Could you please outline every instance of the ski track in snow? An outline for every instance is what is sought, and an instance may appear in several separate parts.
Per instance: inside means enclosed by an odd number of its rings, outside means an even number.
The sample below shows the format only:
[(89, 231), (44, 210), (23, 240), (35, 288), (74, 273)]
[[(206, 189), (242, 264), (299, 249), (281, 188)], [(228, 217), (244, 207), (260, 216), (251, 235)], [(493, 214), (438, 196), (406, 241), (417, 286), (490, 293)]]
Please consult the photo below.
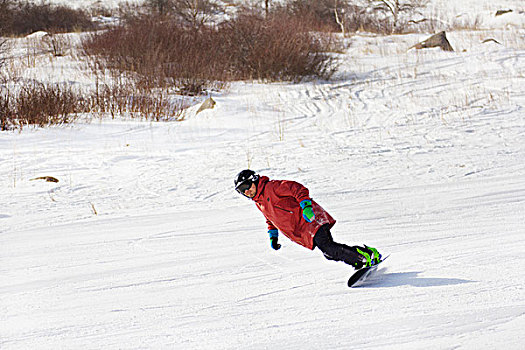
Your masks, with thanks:
[[(525, 204), (525, 49), (477, 46), (465, 52), (391, 52), (381, 46), (415, 41), (414, 36), (382, 39), (363, 56), (359, 39), (369, 44), (370, 38), (355, 38), (333, 81), (296, 84), (233, 84), (228, 91), (214, 96), (218, 106), (182, 123), (150, 123), (134, 121), (109, 121), (0, 134), (0, 278), (0, 349), (147, 349), (497, 349), (522, 349), (525, 339), (524, 258)], [(310, 188), (311, 194), (339, 221), (333, 230), (335, 240), (350, 244), (369, 243), (391, 255), (379, 272), (359, 288), (348, 289), (345, 284), (352, 271), (343, 264), (325, 260), (317, 249), (312, 253), (282, 238), (283, 249), (275, 253), (269, 246), (264, 219), (253, 205), (232, 191), (233, 175), (249, 166), (273, 178), (296, 179)], [(468, 33), (450, 33), (453, 46), (466, 45)], [(29, 181), (31, 177), (54, 175), (60, 183)]]

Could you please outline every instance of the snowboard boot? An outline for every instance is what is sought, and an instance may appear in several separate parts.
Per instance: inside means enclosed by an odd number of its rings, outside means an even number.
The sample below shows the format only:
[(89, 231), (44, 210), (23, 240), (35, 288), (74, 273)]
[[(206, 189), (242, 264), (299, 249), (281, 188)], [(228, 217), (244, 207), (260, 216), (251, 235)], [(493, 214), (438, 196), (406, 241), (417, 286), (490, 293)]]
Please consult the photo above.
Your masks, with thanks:
[(357, 250), (366, 260), (364, 267), (369, 267), (377, 264), (382, 261), (381, 260), (382, 257), (380, 253), (376, 249), (365, 245), (365, 248), (357, 248)]
[(376, 248), (370, 247), (366, 245), (365, 244), (365, 248), (366, 248), (371, 251), (372, 251), (373, 255), (372, 260), (372, 265), (374, 265), (380, 263), (382, 260), (382, 256), (378, 251)]
[(347, 264), (353, 267), (357, 270), (362, 268), (365, 266), (366, 262), (365, 258), (354, 248), (356, 247), (351, 247), (344, 245), (340, 245), (340, 247), (334, 251), (334, 256), (329, 256), (325, 253), (325, 257), (330, 260), (342, 261)]

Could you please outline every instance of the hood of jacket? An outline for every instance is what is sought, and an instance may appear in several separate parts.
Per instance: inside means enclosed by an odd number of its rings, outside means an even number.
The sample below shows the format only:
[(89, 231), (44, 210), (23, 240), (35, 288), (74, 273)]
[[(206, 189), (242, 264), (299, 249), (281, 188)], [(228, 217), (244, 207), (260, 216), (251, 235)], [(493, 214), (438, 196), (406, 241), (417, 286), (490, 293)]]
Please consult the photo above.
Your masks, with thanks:
[(268, 183), (269, 179), (269, 177), (265, 176), (260, 176), (257, 184), (257, 188), (256, 195), (252, 198), (251, 199), (255, 201), (257, 201), (262, 194), (267, 183)]

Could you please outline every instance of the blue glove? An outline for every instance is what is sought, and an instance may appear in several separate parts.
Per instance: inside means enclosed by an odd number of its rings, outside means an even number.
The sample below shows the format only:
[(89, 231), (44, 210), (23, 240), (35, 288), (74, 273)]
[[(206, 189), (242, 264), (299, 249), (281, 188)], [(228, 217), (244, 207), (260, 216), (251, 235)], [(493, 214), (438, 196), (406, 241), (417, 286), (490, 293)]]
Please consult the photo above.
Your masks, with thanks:
[(278, 231), (277, 229), (273, 229), (268, 231), (270, 238), (271, 246), (274, 250), (278, 250), (282, 247), (281, 246), (278, 242)]
[(311, 200), (304, 200), (300, 202), (300, 205), (303, 210), (303, 216), (304, 220), (310, 223), (311, 222), (315, 219), (315, 215), (312, 208), (312, 204)]

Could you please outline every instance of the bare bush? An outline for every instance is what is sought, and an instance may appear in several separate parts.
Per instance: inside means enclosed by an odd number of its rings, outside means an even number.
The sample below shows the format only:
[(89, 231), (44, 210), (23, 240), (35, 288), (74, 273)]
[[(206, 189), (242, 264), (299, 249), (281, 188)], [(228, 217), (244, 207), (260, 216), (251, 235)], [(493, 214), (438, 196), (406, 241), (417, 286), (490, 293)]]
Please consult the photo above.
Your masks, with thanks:
[(331, 32), (330, 31), (334, 32), (339, 30), (340, 26), (337, 22), (335, 10), (338, 10), (338, 15), (345, 11), (347, 5), (345, 1), (329, 0), (292, 0), (286, 5), (285, 10), (294, 17), (302, 18), (304, 23), (310, 24), (311, 30)]
[(0, 130), (6, 130), (12, 128), (21, 128), (26, 125), (30, 125), (45, 126), (49, 125), (71, 123), (76, 119), (77, 115), (85, 110), (84, 101), (80, 94), (67, 86), (55, 84), (29, 83), (24, 85), (16, 94), (9, 90), (0, 96)]
[(291, 0), (285, 7), (287, 12), (304, 19), (308, 19), (309, 23), (314, 24), (311, 30), (334, 31), (339, 31), (344, 34), (353, 32), (362, 31), (384, 34), (407, 32), (412, 29), (414, 22), (413, 17), (419, 14), (419, 10), (425, 6), (428, 0), (362, 0), (358, 1), (354, 0)]
[(223, 40), (228, 40), (230, 44), (225, 54), (229, 53), (226, 63), (230, 65), (234, 79), (260, 79), (274, 81), (288, 80), (293, 81), (301, 81), (304, 77), (313, 76), (323, 78), (329, 77), (333, 73), (332, 66), (333, 62), (328, 52), (331, 40), (330, 36), (324, 37), (314, 36), (309, 31), (309, 27), (299, 17), (291, 17), (283, 13), (279, 13), (269, 16), (267, 20), (254, 16), (242, 16), (228, 23), (220, 33)]
[(58, 32), (70, 32), (76, 30), (84, 30), (93, 28), (93, 24), (89, 16), (85, 11), (71, 8), (61, 5), (53, 5), (45, 2), (35, 3), (29, 1), (15, 0), (0, 0), (0, 21), (2, 24), (0, 28), (0, 35), (24, 35), (42, 30), (45, 31), (52, 30)]
[(64, 124), (73, 122), (78, 114), (84, 111), (83, 100), (78, 93), (68, 86), (63, 86), (56, 84), (50, 84), (34, 83), (23, 86), (16, 99), (14, 108), (16, 115), (16, 119), (19, 125), (34, 125), (43, 126), (55, 124)]
[(358, 2), (346, 0), (293, 0), (284, 7), (285, 11), (295, 17), (301, 18), (304, 24), (309, 26), (310, 30), (328, 32), (335, 32), (339, 31), (344, 34), (360, 31), (379, 33), (390, 33), (392, 30), (392, 24), (389, 19), (384, 16), (379, 16), (367, 6), (368, 2)]
[(257, 16), (245, 15), (216, 27), (204, 26), (197, 30), (182, 25), (179, 21), (165, 19), (161, 21), (155, 16), (145, 16), (104, 32), (94, 34), (82, 43), (87, 56), (98, 60), (97, 69), (108, 69), (123, 72), (132, 72), (147, 85), (151, 87), (160, 87), (173, 86), (186, 93), (197, 94), (219, 81), (225, 81), (251, 79), (299, 81), (306, 76), (328, 77), (332, 72), (332, 60), (326, 52), (329, 39), (323, 40), (310, 34), (300, 20), (283, 16), (273, 16), (267, 20)]
[(183, 110), (188, 107), (183, 100), (174, 100), (168, 89), (160, 89), (150, 90), (146, 89), (142, 86), (137, 86), (130, 82), (117, 81), (112, 84), (100, 84), (94, 93), (90, 94), (86, 102), (89, 111), (103, 115), (108, 114), (113, 118), (126, 115), (132, 118), (138, 118), (147, 120), (164, 121), (177, 121), (182, 119), (183, 115)]
[(182, 24), (190, 26), (190, 27), (199, 28), (206, 24), (209, 24), (215, 14), (223, 13), (223, 6), (222, 2), (214, 0), (145, 0), (143, 6), (136, 6), (132, 11), (136, 14), (129, 14), (125, 16), (127, 18), (136, 16), (137, 11), (137, 7), (139, 8), (139, 12), (160, 17), (165, 17), (169, 16), (180, 21)]
[(206, 0), (173, 0), (173, 12), (186, 24), (196, 28), (200, 28), (204, 25), (209, 23), (215, 14), (223, 12), (222, 8), (216, 1)]
[(183, 109), (187, 107), (181, 99), (174, 100), (167, 90), (146, 91), (129, 84), (117, 83), (111, 86), (102, 84), (95, 92), (86, 94), (75, 90), (66, 85), (34, 83), (24, 85), (17, 93), (7, 91), (0, 95), (0, 130), (19, 128), (29, 125), (43, 127), (51, 125), (60, 125), (74, 122), (81, 113), (108, 115), (115, 117), (127, 116), (131, 118), (160, 121), (169, 120), (183, 120)]

